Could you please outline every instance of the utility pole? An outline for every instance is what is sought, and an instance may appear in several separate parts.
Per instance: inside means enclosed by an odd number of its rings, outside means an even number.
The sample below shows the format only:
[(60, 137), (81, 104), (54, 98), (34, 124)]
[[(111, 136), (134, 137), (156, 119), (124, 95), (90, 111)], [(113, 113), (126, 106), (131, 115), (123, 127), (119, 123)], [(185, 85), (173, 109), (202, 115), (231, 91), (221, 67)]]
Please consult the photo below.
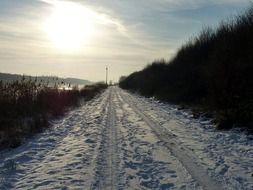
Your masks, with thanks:
[(108, 80), (108, 66), (106, 66), (106, 85), (109, 83), (107, 82)]

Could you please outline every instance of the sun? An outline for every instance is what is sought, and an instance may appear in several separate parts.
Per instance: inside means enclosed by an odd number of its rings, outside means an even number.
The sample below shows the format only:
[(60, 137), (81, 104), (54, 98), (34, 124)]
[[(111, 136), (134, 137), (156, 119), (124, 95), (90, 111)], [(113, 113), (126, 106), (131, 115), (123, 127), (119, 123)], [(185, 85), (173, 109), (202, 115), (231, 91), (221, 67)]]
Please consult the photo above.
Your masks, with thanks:
[(53, 43), (55, 47), (66, 50), (73, 50), (80, 49), (84, 43), (87, 43), (91, 36), (93, 30), (92, 15), (90, 11), (84, 7), (80, 5), (74, 3), (68, 2), (57, 2), (53, 7), (51, 15), (47, 18), (44, 27), (46, 32), (49, 38)]

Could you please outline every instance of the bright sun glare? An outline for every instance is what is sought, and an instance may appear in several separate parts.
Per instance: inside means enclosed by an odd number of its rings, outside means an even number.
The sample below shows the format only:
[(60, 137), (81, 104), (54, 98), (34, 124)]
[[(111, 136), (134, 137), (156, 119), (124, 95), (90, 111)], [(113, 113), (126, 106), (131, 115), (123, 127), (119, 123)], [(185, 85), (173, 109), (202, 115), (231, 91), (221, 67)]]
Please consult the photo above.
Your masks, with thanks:
[(55, 3), (51, 14), (46, 21), (45, 25), (45, 29), (50, 39), (56, 47), (61, 49), (68, 50), (73, 50), (80, 49), (83, 43), (87, 42), (89, 39), (93, 30), (92, 15), (90, 11), (84, 7), (80, 5), (72, 3), (65, 3), (67, 2), (62, 3)]

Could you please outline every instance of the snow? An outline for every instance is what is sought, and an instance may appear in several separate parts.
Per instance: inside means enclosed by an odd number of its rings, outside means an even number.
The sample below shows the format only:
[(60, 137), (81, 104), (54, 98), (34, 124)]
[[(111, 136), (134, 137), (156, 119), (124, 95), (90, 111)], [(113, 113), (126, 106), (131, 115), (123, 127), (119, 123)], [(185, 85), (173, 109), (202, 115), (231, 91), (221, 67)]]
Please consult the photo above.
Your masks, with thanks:
[(252, 178), (253, 170), (253, 140), (251, 136), (244, 133), (237, 129), (229, 131), (217, 131), (214, 127), (211, 120), (204, 118), (194, 119), (193, 114), (189, 111), (184, 111), (179, 109), (175, 106), (161, 103), (152, 98), (144, 98), (134, 94), (134, 104), (148, 117), (160, 124), (165, 129), (170, 133), (176, 136), (178, 141), (182, 143), (181, 145), (189, 150), (191, 150), (197, 160), (208, 172), (210, 176), (223, 184), (225, 189), (253, 189), (253, 176)]
[(13, 150), (0, 152), (0, 189), (106, 189), (178, 189), (183, 190), (194, 189), (234, 189), (253, 189), (253, 138), (237, 130), (223, 132), (215, 130), (211, 121), (204, 118), (194, 119), (191, 112), (179, 109), (175, 106), (159, 102), (152, 98), (145, 98), (131, 94), (116, 87), (111, 87), (99, 96), (80, 107), (68, 113), (66, 117), (52, 122), (52, 128), (34, 137), (21, 146)]

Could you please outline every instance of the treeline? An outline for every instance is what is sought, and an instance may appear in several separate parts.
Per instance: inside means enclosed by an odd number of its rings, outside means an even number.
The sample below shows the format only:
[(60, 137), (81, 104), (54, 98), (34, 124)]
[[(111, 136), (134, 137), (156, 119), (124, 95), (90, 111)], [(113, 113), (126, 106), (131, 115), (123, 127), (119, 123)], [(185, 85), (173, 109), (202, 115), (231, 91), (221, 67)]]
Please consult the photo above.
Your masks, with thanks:
[(108, 86), (102, 83), (90, 85), (79, 90), (77, 86), (69, 88), (62, 88), (62, 83), (57, 83), (53, 86), (51, 86), (47, 83), (40, 82), (31, 78), (27, 79), (24, 77), (23, 79), (8, 83), (1, 81), (0, 82), (0, 147), (15, 147), (19, 145), (24, 137), (25, 137), (40, 131), (44, 128), (49, 126), (49, 120), (65, 113), (68, 108), (79, 105), (80, 101), (83, 99), (87, 100), (92, 98)]
[(154, 96), (159, 99), (179, 104), (198, 105), (207, 110), (215, 114), (217, 122), (219, 128), (230, 128), (234, 126), (241, 126), (252, 130), (253, 114), (253, 6), (244, 13), (226, 22), (222, 22), (217, 28), (206, 28), (196, 37), (190, 40), (179, 49), (175, 57), (171, 61), (158, 60), (149, 65), (141, 71), (133, 73), (127, 77), (122, 77), (119, 84), (122, 88), (136, 91), (145, 96)]
[(87, 80), (75, 78), (62, 78), (55, 76), (26, 76), (18, 74), (0, 73), (0, 80), (4, 82), (14, 82), (14, 81), (23, 79), (24, 76), (26, 79), (30, 79), (35, 80), (39, 82), (44, 81), (42, 82), (47, 83), (52, 86), (53, 85), (56, 83), (62, 82), (66, 84), (70, 84), (69, 83), (77, 85), (86, 85), (91, 84), (93, 83)]

